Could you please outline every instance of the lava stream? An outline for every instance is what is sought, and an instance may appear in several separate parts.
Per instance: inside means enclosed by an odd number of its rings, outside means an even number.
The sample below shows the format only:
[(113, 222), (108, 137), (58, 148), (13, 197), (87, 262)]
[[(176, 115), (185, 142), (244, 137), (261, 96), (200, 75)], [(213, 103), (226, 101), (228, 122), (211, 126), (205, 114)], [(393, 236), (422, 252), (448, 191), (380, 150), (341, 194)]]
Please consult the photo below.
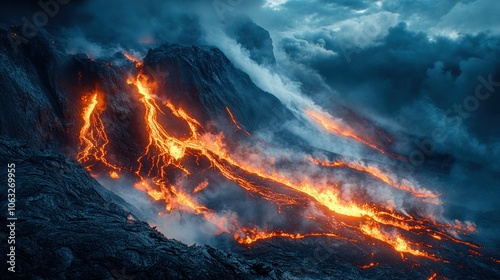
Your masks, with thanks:
[[(148, 155), (152, 147), (156, 147), (159, 153), (155, 165), (160, 172), (158, 178), (165, 178), (163, 168), (170, 165), (174, 165), (189, 174), (185, 167), (181, 165), (179, 160), (184, 156), (187, 150), (196, 151), (207, 158), (214, 167), (230, 180), (236, 182), (246, 190), (258, 193), (280, 203), (272, 192), (267, 194), (252, 186), (250, 182), (232, 172), (232, 168), (237, 167), (249, 173), (271, 181), (279, 183), (299, 192), (306, 194), (335, 213), (358, 218), (366, 217), (379, 223), (390, 225), (407, 230), (422, 228), (418, 225), (413, 225), (402, 216), (392, 212), (381, 211), (367, 205), (360, 206), (352, 202), (343, 202), (335, 191), (330, 189), (322, 190), (317, 188), (311, 183), (306, 181), (295, 183), (285, 176), (273, 170), (269, 173), (268, 169), (259, 169), (244, 162), (239, 161), (232, 157), (230, 153), (225, 150), (223, 143), (217, 140), (204, 141), (197, 129), (200, 124), (180, 109), (176, 110), (174, 106), (167, 102), (166, 104), (171, 110), (174, 115), (183, 119), (187, 122), (191, 130), (191, 134), (188, 139), (180, 140), (168, 134), (157, 120), (160, 109), (150, 91), (145, 77), (139, 74), (135, 82), (129, 81), (135, 85), (141, 95), (140, 102), (144, 104), (146, 111), (145, 119), (149, 136), (149, 142), (146, 148), (146, 152), (139, 159), (140, 167), (136, 174), (142, 177), (141, 172), (142, 165), (141, 159)], [(391, 236), (387, 235), (383, 240), (391, 240)], [(397, 242), (402, 243), (402, 238), (398, 237)], [(363, 231), (368, 235), (374, 231)], [(417, 251), (406, 250), (405, 252), (412, 253)], [(422, 253), (417, 254), (421, 256), (427, 256)], [(384, 234), (378, 231), (378, 235)], [(403, 245), (395, 248), (403, 248)]]
[(431, 191), (426, 189), (420, 189), (415, 186), (407, 181), (402, 182), (404, 183), (399, 183), (397, 179), (381, 170), (375, 166), (351, 162), (335, 161), (332, 162), (328, 161), (322, 161), (318, 159), (312, 158), (310, 159), (314, 164), (327, 167), (350, 168), (362, 172), (367, 173), (378, 179), (383, 182), (393, 187), (410, 193), (414, 196), (418, 198), (426, 199), (426, 201), (435, 204), (442, 204), (439, 200), (437, 195)]
[(84, 99), (89, 101), (83, 111), (82, 116), (84, 123), (80, 131), (79, 137), (80, 141), (80, 151), (77, 156), (77, 160), (81, 163), (91, 162), (93, 160), (100, 162), (113, 170), (111, 174), (118, 174), (115, 172), (121, 169), (107, 161), (106, 156), (107, 154), (106, 147), (110, 142), (106, 133), (104, 124), (100, 116), (103, 111), (98, 107), (100, 97), (99, 92), (96, 92), (91, 95)]
[(339, 235), (334, 233), (308, 233), (302, 234), (298, 233), (294, 234), (295, 233), (289, 233), (277, 230), (268, 232), (253, 228), (252, 229), (246, 228), (239, 229), (243, 235), (243, 237), (238, 233), (234, 233), (234, 238), (238, 243), (245, 244), (251, 244), (257, 241), (277, 237), (284, 237), (292, 239), (302, 239), (306, 237), (319, 236), (323, 236), (339, 238), (344, 238)]
[[(220, 214), (197, 202), (195, 198), (168, 180), (167, 167), (175, 167), (187, 176), (192, 173), (182, 162), (187, 155), (206, 159), (211, 166), (227, 179), (234, 182), (244, 189), (278, 205), (302, 205), (300, 201), (289, 194), (279, 193), (276, 189), (260, 186), (248, 179), (249, 175), (271, 183), (276, 183), (297, 195), (307, 198), (325, 209), (323, 214), (333, 220), (342, 215), (358, 219), (355, 225), (348, 226), (386, 243), (400, 253), (406, 253), (438, 260), (434, 256), (422, 250), (412, 248), (398, 231), (417, 231), (426, 230), (430, 236), (445, 236), (451, 238), (443, 232), (432, 230), (423, 225), (425, 220), (416, 220), (410, 216), (400, 214), (394, 210), (372, 204), (342, 200), (340, 191), (333, 186), (318, 184), (306, 174), (298, 178), (274, 165), (272, 160), (267, 160), (265, 153), (256, 153), (257, 161), (264, 164), (255, 164), (247, 158), (231, 153), (226, 146), (222, 134), (215, 135), (205, 132), (201, 124), (182, 109), (176, 107), (168, 101), (158, 104), (153, 93), (157, 89), (155, 83), (150, 83), (144, 75), (138, 74), (135, 80), (126, 82), (135, 86), (139, 95), (139, 101), (145, 108), (144, 122), (148, 140), (143, 153), (137, 160), (138, 166), (134, 173), (140, 178), (135, 187), (145, 192), (153, 199), (165, 202), (167, 212), (176, 209), (197, 215), (202, 215), (205, 219), (219, 228), (219, 232), (233, 233), (236, 241), (247, 244), (263, 239), (281, 236), (296, 239), (308, 236), (327, 236), (342, 238), (339, 234), (327, 232), (301, 234), (275, 230), (269, 232), (241, 227), (236, 217)], [(106, 158), (106, 146), (109, 142), (100, 116), (102, 110), (98, 109), (99, 97), (96, 92), (91, 98), (82, 115), (84, 123), (80, 133), (81, 151), (78, 156), (79, 161), (88, 163), (93, 159), (113, 169), (114, 173), (110, 173), (111, 177), (119, 177), (118, 168), (108, 162)], [(368, 173), (372, 176), (396, 188), (404, 190), (420, 198), (437, 199), (437, 195), (427, 190), (419, 189), (412, 185), (399, 183), (395, 178), (374, 167), (345, 163), (333, 163), (316, 161), (312, 163), (324, 166), (345, 167)], [(159, 121), (160, 115), (165, 115), (166, 110), (179, 119), (184, 121), (189, 128), (189, 135), (181, 139), (172, 136)], [(320, 122), (327, 128), (347, 137), (355, 139), (383, 153), (380, 149), (361, 138), (348, 127), (342, 127), (321, 115), (308, 111), (310, 117)], [(194, 189), (193, 194), (200, 192), (209, 184), (205, 180)], [(241, 129), (230, 110), (226, 109), (233, 123), (237, 128)], [(390, 233), (380, 229), (380, 225), (390, 226), (394, 230)], [(432, 224), (444, 230), (444, 225)], [(458, 229), (467, 228), (459, 223)], [(306, 161), (299, 164), (312, 164)]]
[(240, 130), (244, 131), (247, 135), (251, 135), (248, 131), (244, 129), (239, 125), (238, 124), (232, 113), (228, 107), (226, 105), (226, 110), (228, 114), (229, 115), (232, 122), (238, 130)]
[(330, 133), (340, 135), (344, 137), (353, 139), (376, 150), (383, 154), (387, 153), (385, 151), (369, 141), (362, 138), (355, 130), (350, 127), (346, 125), (340, 120), (336, 120), (328, 114), (323, 112), (310, 109), (305, 110), (305, 112), (308, 117), (317, 124)]
[[(191, 131), (190, 136), (186, 139), (180, 140), (170, 135), (163, 127), (158, 120), (158, 112), (162, 112), (160, 108), (157, 104), (143, 75), (139, 74), (135, 82), (127, 81), (136, 86), (141, 96), (140, 101), (144, 106), (146, 111), (145, 120), (149, 141), (144, 153), (138, 160), (139, 167), (136, 173), (143, 181), (143, 158), (152, 158), (151, 162), (151, 166), (146, 175), (150, 175), (155, 167), (158, 171), (156, 179), (166, 178), (165, 168), (171, 165), (181, 169), (186, 175), (191, 173), (180, 163), (188, 150), (194, 155), (204, 156), (214, 168), (218, 169), (224, 177), (236, 183), (241, 187), (248, 191), (259, 194), (270, 201), (274, 201), (283, 204), (296, 204), (297, 202), (287, 196), (276, 194), (273, 192), (262, 188), (258, 188), (251, 182), (233, 172), (223, 161), (229, 159), (219, 150), (208, 150), (206, 142), (219, 143), (220, 138), (203, 139), (198, 130), (200, 124), (181, 109), (176, 109), (170, 102), (165, 102), (165, 106), (169, 108), (173, 115), (186, 121)], [(151, 155), (151, 151), (154, 148), (157, 154)]]
[(403, 253), (409, 253), (416, 256), (420, 256), (428, 258), (435, 260), (440, 260), (434, 256), (424, 251), (411, 248), (408, 243), (403, 237), (398, 234), (392, 236), (389, 234), (385, 233), (375, 226), (361, 225), (361, 231), (370, 236), (386, 243), (390, 245), (397, 251)]

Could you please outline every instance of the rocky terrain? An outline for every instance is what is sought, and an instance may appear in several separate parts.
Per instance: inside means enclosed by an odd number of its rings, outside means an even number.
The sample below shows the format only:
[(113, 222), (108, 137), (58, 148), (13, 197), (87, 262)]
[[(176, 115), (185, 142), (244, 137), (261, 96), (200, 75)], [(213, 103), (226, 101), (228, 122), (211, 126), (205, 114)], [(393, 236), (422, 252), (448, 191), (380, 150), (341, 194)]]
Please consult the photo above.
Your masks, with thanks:
[[(270, 268), (267, 264), (256, 261), (248, 261), (240, 257), (233, 256), (209, 246), (188, 246), (175, 240), (168, 239), (145, 222), (136, 219), (132, 213), (128, 210), (131, 206), (96, 182), (77, 162), (57, 153), (30, 148), (13, 141), (3, 139), (0, 143), (0, 162), (3, 167), (12, 162), (16, 164), (16, 195), (17, 199), (16, 244), (16, 276), (12, 279), (278, 279), (282, 272)], [(2, 213), (7, 213), (7, 200), (5, 191), (0, 195)], [(5, 234), (2, 239), (2, 252), (7, 251)], [(1, 176), (6, 177), (6, 169), (2, 168)]]

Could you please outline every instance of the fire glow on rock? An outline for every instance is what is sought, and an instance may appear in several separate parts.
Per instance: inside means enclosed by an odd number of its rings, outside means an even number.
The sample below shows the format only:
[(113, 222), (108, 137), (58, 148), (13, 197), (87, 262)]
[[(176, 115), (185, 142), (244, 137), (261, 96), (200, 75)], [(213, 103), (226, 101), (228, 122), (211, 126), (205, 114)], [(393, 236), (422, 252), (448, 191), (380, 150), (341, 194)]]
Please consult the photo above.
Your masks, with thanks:
[[(299, 239), (311, 236), (322, 236), (347, 240), (355, 242), (366, 237), (374, 238), (386, 244), (402, 255), (407, 254), (439, 261), (445, 261), (429, 250), (432, 246), (426, 244), (422, 235), (434, 241), (449, 240), (477, 250), (478, 245), (461, 240), (457, 235), (474, 231), (474, 226), (466, 223), (440, 221), (431, 214), (427, 215), (408, 213), (393, 205), (377, 203), (355, 198), (347, 199), (342, 193), (341, 187), (335, 181), (333, 171), (339, 169), (357, 172), (387, 186), (412, 196), (419, 204), (440, 205), (441, 201), (436, 193), (396, 176), (376, 165), (344, 160), (331, 161), (308, 154), (299, 155), (285, 160), (301, 159), (289, 170), (277, 163), (275, 158), (256, 148), (251, 152), (252, 161), (227, 146), (225, 135), (221, 132), (216, 134), (208, 132), (203, 125), (186, 111), (167, 100), (159, 101), (157, 83), (140, 72), (136, 77), (127, 80), (132, 95), (143, 106), (144, 114), (143, 121), (147, 136), (147, 143), (142, 154), (137, 159), (137, 167), (133, 172), (136, 179), (135, 188), (145, 192), (155, 201), (165, 202), (165, 213), (176, 210), (198, 215), (217, 227), (217, 233), (227, 233), (232, 235), (236, 241), (242, 244), (251, 244), (260, 240), (276, 237)], [(317, 231), (301, 232), (276, 229), (260, 228), (249, 221), (239, 220), (236, 215), (217, 211), (199, 202), (196, 196), (210, 184), (206, 178), (202, 183), (193, 185), (194, 190), (190, 191), (168, 178), (170, 170), (180, 171), (188, 179), (197, 171), (185, 162), (188, 157), (206, 161), (212, 169), (247, 192), (275, 204), (279, 212), (287, 206), (307, 208), (312, 205), (317, 211), (303, 218), (312, 220), (320, 224)], [(116, 162), (111, 162), (106, 150), (109, 141), (101, 115), (106, 110), (105, 93), (100, 91), (88, 93), (83, 100), (82, 113), (83, 125), (80, 130), (80, 145), (77, 159), (93, 174), (103, 173), (102, 169), (94, 168), (99, 162), (113, 180), (121, 177), (123, 170), (130, 170), (132, 166), (122, 166)], [(335, 118), (325, 113), (309, 110), (304, 113), (329, 132), (360, 142), (384, 154), (384, 150), (362, 137), (346, 124), (335, 123)], [(176, 119), (187, 128), (187, 133), (181, 137), (164, 126), (162, 119), (167, 116)], [(237, 131), (245, 132), (245, 137), (254, 137), (239, 125), (230, 108), (226, 107), (226, 111)], [(346, 229), (359, 233), (358, 239), (341, 234)], [(263, 180), (267, 185), (258, 183)], [(136, 63), (137, 68), (143, 63)]]

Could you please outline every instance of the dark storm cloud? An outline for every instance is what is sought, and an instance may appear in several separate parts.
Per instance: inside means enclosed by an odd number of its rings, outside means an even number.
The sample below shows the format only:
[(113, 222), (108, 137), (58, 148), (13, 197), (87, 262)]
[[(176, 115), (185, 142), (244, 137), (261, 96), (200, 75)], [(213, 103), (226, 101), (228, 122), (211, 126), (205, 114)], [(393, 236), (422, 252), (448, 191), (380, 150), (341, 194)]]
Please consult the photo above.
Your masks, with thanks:
[(18, 1), (2, 1), (0, 4), (0, 14), (2, 19), (2, 23), (14, 25), (23, 25), (24, 23), (23, 17), (33, 24), (35, 15), (40, 12), (47, 13), (48, 10), (51, 15), (47, 15), (48, 19), (48, 23), (42, 27), (50, 32), (54, 32), (65, 26), (71, 26), (79, 23), (88, 21), (91, 17), (90, 14), (83, 14), (79, 11), (88, 2), (84, 0), (68, 0), (60, 1), (61, 3), (55, 0), (43, 0), (39, 1), (29, 0), (22, 0)]
[[(318, 40), (314, 35), (301, 42), (295, 38), (284, 38), (282, 47), (290, 57), (317, 70), (326, 80), (333, 87), (353, 104), (371, 112), (390, 117), (396, 117), (404, 107), (424, 98), (428, 98), (439, 108), (445, 110), (453, 107), (454, 103), (462, 102), (467, 96), (473, 94), (478, 82), (477, 77), (481, 75), (485, 77), (491, 74), (499, 80), (498, 74), (500, 69), (500, 38), (483, 35), (467, 35), (455, 40), (439, 37), (431, 40), (425, 33), (409, 31), (404, 23), (390, 29), (388, 35), (371, 47), (351, 50), (352, 61), (347, 60), (342, 46), (333, 41), (327, 41), (326, 48), (339, 54), (326, 56), (321, 52), (312, 52), (304, 44)], [(485, 126), (486, 121), (500, 120), (496, 110), (500, 105), (500, 98), (493, 97), (468, 119), (468, 125), (484, 139), (492, 137), (500, 137), (500, 131), (491, 129)]]
[(383, 1), (382, 8), (388, 11), (392, 12), (396, 12), (402, 14), (406, 16), (417, 15), (434, 20), (436, 20), (448, 13), (457, 3), (462, 2), (472, 2), (470, 1), (444, 0), (440, 1), (424, 0), (403, 0), (399, 1)]

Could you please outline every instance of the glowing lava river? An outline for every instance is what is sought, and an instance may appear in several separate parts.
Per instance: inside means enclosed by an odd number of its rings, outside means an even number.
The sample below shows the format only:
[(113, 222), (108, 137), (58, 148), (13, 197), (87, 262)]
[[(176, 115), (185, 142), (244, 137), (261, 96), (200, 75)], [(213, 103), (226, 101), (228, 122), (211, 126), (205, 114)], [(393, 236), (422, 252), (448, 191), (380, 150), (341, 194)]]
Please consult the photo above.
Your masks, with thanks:
[[(111, 143), (107, 124), (101, 116), (106, 112), (109, 94), (98, 89), (84, 94), (81, 103), (81, 127), (79, 133), (80, 144), (77, 159), (96, 177), (106, 177), (112, 180), (132, 178), (135, 189), (146, 193), (155, 205), (161, 205), (160, 217), (178, 212), (196, 216), (214, 227), (213, 235), (228, 234), (238, 243), (248, 247), (259, 241), (278, 238), (295, 239), (321, 237), (355, 243), (377, 244), (390, 248), (404, 260), (409, 257), (447, 263), (447, 259), (440, 254), (441, 244), (453, 243), (469, 252), (479, 253), (480, 246), (464, 240), (464, 236), (475, 231), (474, 225), (468, 222), (448, 221), (440, 215), (442, 201), (436, 192), (421, 186), (410, 178), (400, 178), (388, 166), (329, 155), (321, 152), (306, 153), (298, 149), (283, 148), (277, 143), (269, 143), (239, 122), (232, 109), (226, 106), (221, 116), (227, 119), (227, 131), (219, 130), (214, 126), (194, 117), (193, 112), (176, 104), (162, 86), (166, 81), (159, 81), (142, 72), (142, 63), (136, 63), (138, 73), (126, 79), (128, 97), (138, 103), (136, 111), (144, 133), (138, 141), (143, 150), (131, 163), (123, 164), (108, 149)], [(273, 209), (275, 217), (282, 217), (275, 223), (245, 216), (241, 210), (211, 202), (210, 195), (220, 185), (238, 187), (248, 201), (260, 201), (269, 209)], [(324, 112), (308, 109), (303, 114), (317, 125), (318, 133), (333, 134), (362, 144), (386, 157), (387, 150), (343, 123), (336, 123), (335, 118)], [(366, 269), (379, 264), (372, 262), (359, 267)]]

